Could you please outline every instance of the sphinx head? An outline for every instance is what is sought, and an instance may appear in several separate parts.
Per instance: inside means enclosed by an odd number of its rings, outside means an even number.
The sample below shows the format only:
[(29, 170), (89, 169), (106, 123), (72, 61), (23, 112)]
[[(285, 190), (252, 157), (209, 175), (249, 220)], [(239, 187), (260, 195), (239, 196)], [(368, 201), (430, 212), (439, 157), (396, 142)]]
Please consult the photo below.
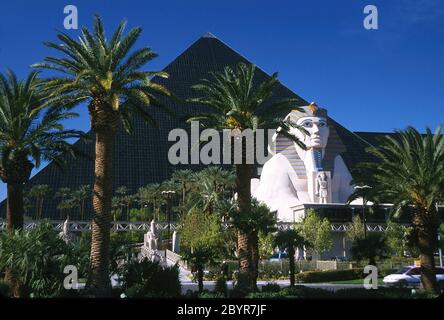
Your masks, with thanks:
[[(308, 149), (324, 149), (327, 145), (330, 130), (327, 121), (327, 110), (320, 108), (313, 102), (308, 106), (301, 107), (305, 112), (294, 111), (287, 116), (290, 121), (303, 128), (309, 133), (307, 134), (303, 133), (302, 131), (296, 128), (291, 128), (290, 132), (302, 141)], [(295, 143), (296, 148), (299, 149), (301, 148)]]

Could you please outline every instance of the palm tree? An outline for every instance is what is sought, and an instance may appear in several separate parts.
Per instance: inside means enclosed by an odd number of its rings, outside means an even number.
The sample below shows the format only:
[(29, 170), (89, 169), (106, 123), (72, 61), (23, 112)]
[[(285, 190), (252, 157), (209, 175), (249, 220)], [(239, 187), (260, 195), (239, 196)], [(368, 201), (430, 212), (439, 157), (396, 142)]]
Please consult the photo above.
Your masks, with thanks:
[(127, 221), (130, 221), (130, 211), (131, 207), (137, 200), (137, 199), (136, 195), (125, 195), (122, 200), (125, 205), (126, 209), (126, 217)]
[(143, 195), (142, 195), (145, 202), (148, 203), (152, 204), (153, 210), (153, 215), (154, 219), (158, 221), (160, 218), (160, 207), (164, 204), (166, 203), (165, 198), (161, 193), (163, 190), (161, 185), (157, 183), (151, 183), (153, 184), (149, 184), (143, 188)]
[(186, 200), (186, 196), (194, 182), (194, 176), (193, 171), (192, 171), (188, 169), (186, 170), (178, 170), (173, 173), (171, 178), (172, 182), (177, 184), (181, 190), (182, 196), (182, 204), (184, 204)]
[(93, 190), (93, 212), (91, 258), (91, 270), (88, 280), (88, 287), (94, 295), (108, 295), (110, 286), (109, 271), (109, 251), (112, 187), (112, 158), (114, 141), (121, 122), (127, 132), (132, 132), (131, 116), (139, 116), (154, 126), (158, 125), (148, 111), (148, 106), (155, 106), (168, 111), (155, 95), (171, 96), (170, 92), (164, 87), (151, 81), (152, 76), (167, 77), (166, 72), (151, 72), (140, 69), (158, 55), (146, 47), (131, 51), (142, 31), (140, 27), (133, 28), (123, 37), (126, 22), (121, 22), (111, 38), (107, 40), (101, 18), (96, 15), (92, 34), (86, 27), (82, 27), (80, 39), (76, 40), (64, 33), (57, 34), (62, 44), (49, 42), (45, 45), (62, 53), (63, 57), (46, 57), (43, 63), (36, 64), (34, 67), (58, 71), (60, 75), (46, 80), (45, 87), (52, 95), (53, 101), (63, 106), (74, 106), (84, 102), (88, 103), (91, 124), (91, 128), (95, 134), (95, 178)]
[[(238, 241), (238, 256), (245, 255), (244, 249), (250, 251), (251, 259), (248, 277), (245, 276), (245, 280), (250, 282), (248, 285), (251, 291), (257, 289), (258, 266), (259, 260), (259, 233), (266, 235), (274, 231), (277, 222), (276, 219), (276, 212), (271, 212), (266, 205), (260, 203), (253, 198), (251, 211), (247, 213), (244, 211), (230, 211), (230, 224), (241, 234), (246, 235), (239, 240)], [(247, 240), (249, 241), (246, 243), (241, 242)], [(240, 278), (244, 278), (243, 274)]]
[(0, 177), (7, 185), (7, 227), (9, 232), (23, 227), (23, 185), (28, 182), (33, 167), (39, 167), (42, 160), (52, 161), (61, 167), (64, 162), (60, 155), (67, 153), (72, 155), (76, 154), (74, 147), (68, 143), (65, 139), (85, 137), (81, 131), (65, 129), (61, 122), (67, 119), (77, 116), (77, 114), (68, 112), (61, 108), (44, 110), (43, 106), (47, 103), (48, 97), (39, 88), (40, 82), (36, 72), (31, 72), (25, 80), (18, 80), (13, 71), (8, 71), (6, 75), (0, 74)]
[(80, 220), (84, 220), (84, 215), (85, 201), (89, 198), (91, 197), (92, 193), (91, 187), (88, 185), (83, 185), (78, 188), (80, 189), (75, 190), (72, 196), (73, 201), (76, 202), (80, 210)]
[(290, 280), (290, 286), (295, 286), (295, 248), (299, 248), (305, 245), (306, 241), (304, 239), (296, 230), (292, 229), (284, 230), (278, 232), (274, 240), (275, 245), (279, 247), (280, 249), (287, 250), (289, 258)]
[[(437, 204), (444, 199), (444, 137), (439, 126), (434, 135), (428, 127), (425, 134), (421, 135), (415, 128), (409, 127), (403, 131), (396, 131), (396, 136), (385, 136), (378, 147), (372, 147), (367, 150), (380, 161), (376, 163), (367, 163), (362, 165), (355, 183), (364, 183), (372, 187), (366, 196), (376, 203), (392, 202), (391, 216), (397, 218), (406, 214), (410, 217), (414, 232), (414, 242), (420, 252), (421, 268), (421, 281), (424, 289), (438, 292), (439, 289), (435, 274), (435, 264), (433, 254), (437, 246), (437, 232), (440, 220), (438, 215)], [(348, 200), (351, 201), (362, 196), (361, 190), (357, 190)]]
[(60, 210), (60, 219), (66, 218), (69, 215), (65, 215), (63, 214), (64, 210), (67, 210), (69, 206), (67, 204), (70, 198), (72, 193), (70, 188), (64, 187), (63, 187), (59, 189), (58, 190), (55, 195), (55, 198), (60, 199), (58, 206), (57, 204), (57, 209)]
[(112, 199), (112, 203), (111, 207), (112, 213), (112, 217), (113, 221), (115, 221), (119, 219), (121, 219), (122, 211), (121, 207), (120, 198), (116, 196), (115, 195)]
[[(188, 118), (187, 122), (200, 121), (204, 126), (221, 130), (225, 129), (240, 130), (250, 129), (254, 132), (260, 128), (277, 128), (274, 118), (280, 112), (291, 108), (296, 109), (302, 104), (301, 100), (294, 98), (276, 102), (271, 101), (273, 90), (278, 84), (277, 73), (272, 74), (269, 78), (258, 85), (254, 85), (255, 66), (239, 63), (235, 72), (227, 65), (223, 72), (213, 72), (211, 80), (205, 79), (192, 87), (201, 96), (188, 101), (206, 106), (211, 112), (194, 115)], [(240, 213), (249, 215), (251, 211), (251, 188), (250, 184), (252, 173), (252, 165), (246, 162), (245, 148), (243, 148), (242, 161), (235, 165), (236, 173), (236, 185), (238, 209)], [(254, 268), (252, 264), (256, 264), (249, 249), (251, 243), (245, 233), (238, 233), (238, 246), (241, 272), (251, 273)], [(245, 144), (244, 138), (241, 144)]]
[(183, 217), (183, 214), (184, 216), (186, 210), (185, 206), (188, 193), (191, 191), (193, 186), (195, 182), (195, 175), (193, 171), (186, 169), (188, 170), (178, 170), (173, 173), (171, 178), (171, 182), (176, 185), (176, 189), (180, 190), (181, 194), (180, 207), (180, 211)]
[(47, 185), (34, 185), (29, 192), (30, 196), (35, 198), (36, 200), (36, 219), (41, 219), (42, 217), (43, 203), (45, 197), (51, 192), (51, 188)]
[(197, 272), (198, 292), (201, 293), (203, 292), (204, 268), (209, 262), (210, 264), (215, 262), (215, 249), (212, 247), (203, 246), (199, 246), (199, 247), (191, 249), (190, 251), (186, 251), (182, 256), (182, 259), (191, 265), (195, 267)]
[(123, 219), (124, 213), (124, 209), (126, 206), (125, 202), (124, 200), (128, 193), (128, 188), (125, 186), (121, 186), (117, 188), (115, 192), (120, 208), (121, 212), (121, 219)]

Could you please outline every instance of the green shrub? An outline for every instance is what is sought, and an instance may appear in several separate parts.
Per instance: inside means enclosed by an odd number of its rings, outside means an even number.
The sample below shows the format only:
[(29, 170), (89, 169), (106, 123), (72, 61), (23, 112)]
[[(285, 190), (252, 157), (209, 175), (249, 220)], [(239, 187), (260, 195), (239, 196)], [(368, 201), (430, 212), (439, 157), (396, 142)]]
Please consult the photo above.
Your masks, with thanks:
[(331, 298), (335, 295), (331, 291), (322, 289), (312, 288), (307, 287), (303, 286), (296, 286), (294, 287), (288, 287), (284, 288), (278, 292), (256, 292), (248, 294), (246, 298), (265, 299), (281, 299), (298, 298), (302, 298), (307, 299), (305, 298), (320, 299)]
[(179, 269), (176, 265), (171, 267), (162, 267), (158, 262), (152, 262), (146, 258), (140, 261), (135, 259), (128, 262), (121, 267), (120, 273), (122, 276), (123, 284), (123, 288), (128, 298), (139, 297), (179, 297), (181, 293), (181, 285), (179, 279)]
[(281, 290), (282, 294), (295, 297), (306, 298), (331, 298), (335, 295), (332, 291), (318, 288), (312, 288), (304, 286), (296, 286), (292, 287), (287, 287)]
[(351, 299), (349, 298), (358, 299), (383, 299), (381, 298), (388, 299), (392, 298), (395, 299), (404, 299), (413, 298), (411, 294), (411, 289), (395, 288), (387, 288), (381, 287), (374, 290), (372, 289), (368, 290), (364, 288), (360, 288), (342, 289), (335, 291), (335, 298), (340, 299)]
[(296, 298), (311, 299), (389, 299), (430, 299), (437, 298), (437, 295), (424, 292), (419, 292), (412, 294), (411, 289), (399, 288), (386, 288), (382, 287), (375, 290), (368, 290), (364, 288), (341, 289), (334, 292), (327, 290), (302, 286), (297, 286), (293, 287), (287, 287), (278, 292), (256, 292), (248, 294), (246, 298), (263, 299), (292, 299)]
[(262, 292), (279, 292), (281, 290), (280, 286), (276, 283), (272, 282), (265, 284), (261, 289)]
[(198, 293), (198, 298), (207, 299), (216, 299), (225, 298), (225, 295), (223, 293), (217, 292), (213, 292), (205, 291), (199, 294)]
[(74, 264), (70, 254), (70, 248), (58, 235), (58, 234), (49, 223), (41, 223), (36, 228), (29, 230), (17, 230), (12, 234), (4, 233), (0, 234), (0, 270), (11, 270), (23, 285), (25, 295), (31, 294), (35, 297), (58, 297), (64, 292), (63, 281), (66, 275), (63, 272), (65, 266)]
[(335, 294), (335, 298), (344, 299), (352, 298), (355, 299), (418, 299), (429, 299), (438, 297), (436, 294), (432, 294), (425, 292), (417, 292), (414, 294), (412, 294), (412, 290), (408, 288), (389, 288), (381, 287), (375, 290), (367, 290), (364, 288), (359, 288), (345, 289), (337, 290)]
[(283, 295), (281, 292), (252, 292), (254, 293), (249, 293), (246, 297), (246, 298), (257, 299), (278, 299), (295, 298), (293, 297)]
[(315, 271), (309, 271), (296, 274), (296, 282), (309, 283), (326, 282), (333, 281), (346, 280), (363, 279), (363, 268), (353, 268), (355, 269), (341, 270)]
[(225, 297), (227, 296), (228, 292), (227, 284), (226, 281), (225, 277), (221, 276), (220, 276), (216, 279), (214, 293), (220, 294)]

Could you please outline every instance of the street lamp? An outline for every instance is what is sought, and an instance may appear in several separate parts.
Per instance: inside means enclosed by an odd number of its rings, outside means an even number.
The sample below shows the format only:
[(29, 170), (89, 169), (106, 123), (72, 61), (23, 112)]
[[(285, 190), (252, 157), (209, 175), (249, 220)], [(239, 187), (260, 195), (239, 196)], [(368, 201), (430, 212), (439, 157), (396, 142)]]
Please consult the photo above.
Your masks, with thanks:
[[(167, 190), (160, 192), (164, 195), (166, 195), (167, 199), (167, 208), (168, 226), (168, 244), (166, 250), (170, 246), (171, 238), (171, 197), (177, 193), (173, 190)], [(166, 251), (165, 249), (165, 253), (166, 255)]]
[[(365, 214), (365, 200), (364, 191), (362, 194), (362, 201), (363, 199), (362, 206), (363, 218), (364, 232), (364, 236), (366, 239), (367, 235), (366, 217)], [(356, 189), (370, 189), (373, 187), (366, 185), (362, 186), (357, 186), (353, 187)]]

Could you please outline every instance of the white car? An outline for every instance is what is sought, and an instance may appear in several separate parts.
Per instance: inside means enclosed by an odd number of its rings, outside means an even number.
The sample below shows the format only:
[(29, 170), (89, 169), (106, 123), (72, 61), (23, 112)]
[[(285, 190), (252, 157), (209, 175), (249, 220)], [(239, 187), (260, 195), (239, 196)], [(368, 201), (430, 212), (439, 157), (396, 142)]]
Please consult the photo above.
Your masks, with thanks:
[[(401, 268), (398, 272), (389, 275), (383, 278), (383, 283), (387, 285), (394, 286), (399, 286), (403, 287), (412, 286), (419, 286), (421, 281), (420, 278), (420, 267), (416, 266), (408, 266)], [(436, 273), (436, 277), (441, 287), (444, 285), (444, 267), (435, 266)]]

